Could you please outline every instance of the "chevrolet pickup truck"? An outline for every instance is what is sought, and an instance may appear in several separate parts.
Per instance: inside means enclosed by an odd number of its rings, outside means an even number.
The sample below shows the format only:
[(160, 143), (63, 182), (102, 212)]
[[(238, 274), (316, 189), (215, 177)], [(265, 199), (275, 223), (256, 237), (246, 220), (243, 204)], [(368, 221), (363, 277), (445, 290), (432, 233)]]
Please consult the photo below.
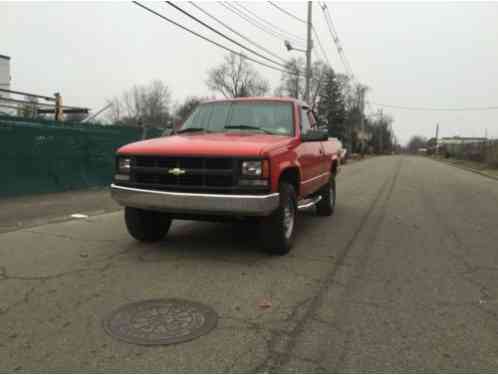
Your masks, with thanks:
[(130, 235), (140, 241), (159, 241), (166, 235), (173, 219), (190, 220), (257, 220), (262, 244), (272, 254), (286, 254), (291, 248), (296, 233), (297, 210), (314, 207), (319, 216), (333, 215), (336, 199), (336, 179), (340, 162), (340, 148), (336, 140), (328, 138), (328, 132), (320, 128), (310, 107), (306, 103), (292, 98), (254, 97), (210, 101), (200, 104), (178, 130), (168, 136), (129, 144), (117, 149), (116, 169), (110, 189), (112, 197), (125, 208), (125, 222)]

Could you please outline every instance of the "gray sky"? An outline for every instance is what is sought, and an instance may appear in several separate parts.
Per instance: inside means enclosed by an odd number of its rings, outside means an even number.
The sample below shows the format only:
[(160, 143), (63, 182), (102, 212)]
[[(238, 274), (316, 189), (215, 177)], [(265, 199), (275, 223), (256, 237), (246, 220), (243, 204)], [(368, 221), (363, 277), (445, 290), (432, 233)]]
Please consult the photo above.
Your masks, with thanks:
[[(205, 86), (206, 70), (222, 61), (225, 52), (165, 22), (130, 3), (60, 3), (38, 2), (12, 3), (0, 2), (0, 54), (11, 55), (12, 88), (36, 93), (49, 94), (59, 90), (63, 95), (65, 104), (87, 106), (96, 109), (104, 105), (106, 99), (119, 94), (136, 83), (146, 83), (158, 77), (170, 86), (175, 102), (193, 95), (211, 95)], [(457, 107), (498, 106), (498, 3), (376, 3), (328, 2), (329, 7), (347, 56), (358, 79), (370, 87), (367, 99), (372, 102), (405, 106), (430, 107)], [(482, 136), (487, 127), (489, 136), (498, 137), (498, 111), (466, 112), (419, 112), (385, 108), (384, 112), (392, 115), (395, 120), (393, 127), (401, 142), (406, 142), (414, 133), (432, 137), (437, 121), (441, 127), (440, 135)], [(286, 59), (291, 56), (280, 41), (255, 28), (214, 2), (202, 2), (201, 6)], [(267, 3), (245, 3), (246, 6), (280, 27), (305, 37), (305, 26), (281, 13)], [(320, 7), (315, 3), (313, 9), (314, 24), (335, 70), (344, 72), (328, 31)], [(164, 3), (144, 3), (165, 14), (225, 44), (230, 44), (199, 26)], [(280, 2), (281, 6), (302, 17), (306, 14), (306, 2)], [(274, 88), (278, 83), (281, 74), (259, 66), (258, 71), (268, 79)], [(208, 19), (186, 2), (181, 6), (207, 21)]]

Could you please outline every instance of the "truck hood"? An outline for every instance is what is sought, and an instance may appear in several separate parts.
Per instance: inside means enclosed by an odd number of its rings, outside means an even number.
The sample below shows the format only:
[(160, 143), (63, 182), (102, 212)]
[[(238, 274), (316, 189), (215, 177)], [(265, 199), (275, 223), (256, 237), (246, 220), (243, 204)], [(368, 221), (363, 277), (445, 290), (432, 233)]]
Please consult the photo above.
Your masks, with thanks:
[(182, 134), (131, 143), (122, 147), (118, 151), (119, 154), (143, 155), (155, 155), (166, 156), (170, 155), (181, 156), (224, 156), (257, 157), (263, 156), (269, 151), (289, 143), (293, 139), (288, 136), (233, 132), (235, 133), (191, 134)]

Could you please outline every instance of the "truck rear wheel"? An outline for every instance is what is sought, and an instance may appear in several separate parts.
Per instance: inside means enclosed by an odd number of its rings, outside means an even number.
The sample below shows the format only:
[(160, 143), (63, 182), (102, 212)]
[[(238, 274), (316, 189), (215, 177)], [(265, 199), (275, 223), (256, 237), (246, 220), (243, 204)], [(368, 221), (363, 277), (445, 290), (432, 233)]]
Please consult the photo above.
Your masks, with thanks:
[(336, 190), (335, 177), (331, 176), (330, 180), (325, 186), (321, 188), (318, 194), (323, 198), (316, 204), (316, 211), (319, 216), (330, 216), (334, 213), (336, 198)]
[(129, 234), (137, 240), (143, 242), (149, 242), (158, 241), (164, 238), (170, 227), (172, 220), (168, 215), (160, 212), (144, 210), (130, 207), (125, 207), (125, 221)]
[(278, 208), (269, 216), (262, 219), (260, 223), (260, 232), (261, 240), (265, 249), (272, 254), (283, 255), (289, 252), (292, 246), (295, 231), (297, 214), (297, 203), (295, 189), (291, 184), (284, 182), (280, 184), (280, 203)]

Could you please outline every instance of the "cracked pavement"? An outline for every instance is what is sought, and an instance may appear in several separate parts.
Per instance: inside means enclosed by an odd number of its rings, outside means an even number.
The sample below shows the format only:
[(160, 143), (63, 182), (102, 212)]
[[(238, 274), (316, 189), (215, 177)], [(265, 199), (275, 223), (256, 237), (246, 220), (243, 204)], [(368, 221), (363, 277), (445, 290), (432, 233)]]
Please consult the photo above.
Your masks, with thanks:
[[(272, 257), (260, 251), (253, 226), (244, 224), (218, 224), (175, 221), (166, 240), (156, 244), (139, 244), (126, 234), (121, 211), (91, 216), (87, 219), (42, 223), (0, 234), (0, 371), (91, 371), (262, 372), (319, 372), (498, 371), (498, 182), (421, 157), (384, 156), (344, 166), (338, 180), (338, 199), (335, 216), (328, 218), (315, 217), (312, 210), (300, 214), (295, 247), (287, 257)], [(106, 335), (102, 327), (102, 318), (125, 303), (154, 298), (178, 298), (195, 300), (210, 305), (219, 315), (218, 328), (191, 342), (167, 346), (145, 347), (118, 341)], [(271, 300), (271, 307), (263, 309), (257, 303), (263, 298)]]

